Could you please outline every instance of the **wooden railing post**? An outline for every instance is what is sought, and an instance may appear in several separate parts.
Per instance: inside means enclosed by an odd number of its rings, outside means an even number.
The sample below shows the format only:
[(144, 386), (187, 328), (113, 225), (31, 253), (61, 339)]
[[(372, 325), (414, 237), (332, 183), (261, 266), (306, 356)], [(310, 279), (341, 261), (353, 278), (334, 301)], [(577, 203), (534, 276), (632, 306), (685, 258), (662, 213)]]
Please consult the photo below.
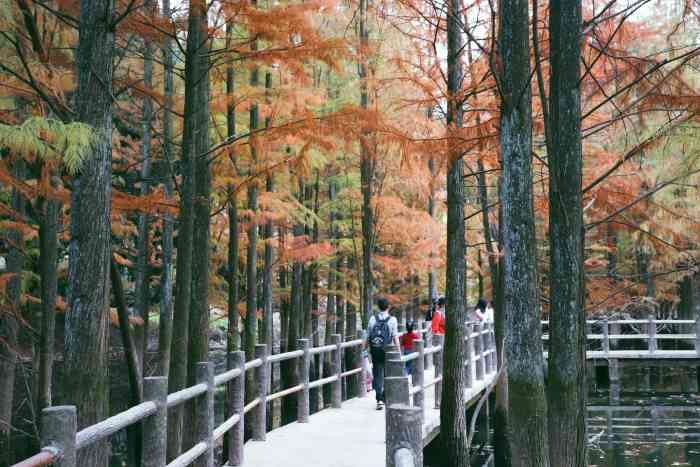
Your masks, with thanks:
[(475, 372), (476, 380), (480, 381), (484, 379), (484, 356), (483, 354), (484, 350), (482, 334), (483, 330), (483, 322), (480, 322), (475, 325), (476, 331), (476, 336), (474, 340), (475, 354), (476, 359), (475, 364)]
[(401, 404), (410, 405), (410, 393), (409, 378), (406, 376), (402, 376), (398, 377), (385, 377), (385, 392), (386, 406), (388, 407), (393, 404)]
[[(337, 380), (331, 383), (331, 406), (334, 408), (341, 408), (342, 402), (342, 380), (341, 376), (342, 370), (342, 357), (341, 340), (342, 338), (340, 334), (331, 334), (331, 344), (335, 345), (335, 349), (331, 353), (331, 370), (332, 374), (337, 376)], [(358, 391), (362, 392), (362, 387), (358, 387)]]
[(228, 464), (230, 467), (243, 465), (244, 456), (243, 452), (244, 440), (244, 422), (245, 390), (245, 355), (243, 351), (236, 351), (228, 354), (228, 368), (241, 370), (241, 374), (229, 383), (227, 394), (229, 399), (230, 415), (239, 414), (239, 420), (228, 433)]
[[(418, 352), (418, 357), (412, 361), (411, 371), (412, 381), (412, 385), (415, 387), (422, 388), (424, 383), (424, 341), (419, 339), (413, 341), (413, 352)], [(414, 406), (423, 408), (424, 404), (424, 392), (422, 389), (413, 395), (413, 402)]]
[(58, 467), (76, 467), (76, 448), (77, 414), (75, 406), (55, 406), (43, 409), (41, 423), (41, 445), (45, 447), (49, 447), (53, 449), (58, 453), (57, 458), (52, 465)]
[(495, 374), (498, 370), (498, 363), (497, 348), (496, 344), (494, 323), (490, 321), (489, 326), (489, 339), (490, 345), (489, 343), (490, 355), (490, 372)]
[(390, 351), (386, 352), (385, 363), (385, 368), (386, 376), (393, 377), (400, 377), (405, 375), (405, 367), (404, 362), (401, 361), (401, 353), (396, 351)]
[(602, 333), (603, 337), (602, 346), (603, 351), (607, 356), (610, 351), (609, 328), (608, 316), (605, 316), (602, 321)]
[(648, 345), (649, 353), (654, 354), (657, 349), (656, 326), (655, 316), (653, 312), (649, 314), (648, 334), (649, 338)]
[[(443, 362), (443, 351), (444, 335), (433, 335), (433, 346), (439, 346), (440, 350), (434, 353), (434, 365), (435, 369), (434, 373), (434, 377), (437, 378), (442, 376)], [(434, 397), (436, 409), (440, 407), (441, 400), (442, 386), (441, 380), (434, 385), (435, 397)]]
[(411, 407), (406, 404), (387, 406), (386, 425), (386, 467), (423, 467), (423, 453), (421, 409), (416, 407)]
[(143, 436), (142, 467), (164, 467), (166, 463), (167, 431), (167, 407), (168, 381), (166, 377), (146, 377), (144, 380), (144, 400), (155, 402), (157, 409), (155, 413), (144, 420), (142, 432)]
[(196, 366), (196, 379), (199, 384), (204, 383), (207, 387), (207, 391), (203, 394), (194, 399), (195, 427), (195, 443), (202, 442), (207, 443), (207, 450), (192, 464), (196, 467), (214, 467), (214, 443), (213, 436), (214, 414), (214, 368), (212, 362), (199, 362)]
[(465, 380), (465, 387), (468, 389), (473, 387), (474, 370), (473, 369), (473, 349), (472, 328), (472, 324), (468, 323), (465, 326), (465, 360), (464, 364)]
[(267, 411), (267, 404), (266, 400), (269, 386), (268, 380), (269, 378), (267, 358), (268, 352), (266, 344), (257, 344), (255, 347), (255, 358), (262, 361), (261, 365), (255, 368), (255, 398), (259, 398), (259, 402), (252, 412), (253, 416), (252, 431), (252, 439), (256, 441), (265, 441), (266, 437)]
[[(423, 335), (422, 339), (424, 340), (424, 346), (426, 349), (432, 347), (433, 344), (432, 333), (430, 328), (425, 321), (421, 320), (421, 325), (425, 332), (421, 335)], [(433, 367), (433, 354), (429, 354), (424, 357), (424, 367), (427, 371)]]
[[(364, 367), (363, 354), (364, 349), (363, 344), (360, 344), (357, 349), (351, 353), (354, 357), (354, 367), (363, 369), (354, 377), (358, 378), (358, 382), (357, 386), (359, 390), (359, 393), (357, 397), (362, 398), (366, 397), (367, 393), (371, 388), (367, 387), (367, 375)], [(365, 330), (359, 332), (360, 339), (365, 340)], [(342, 382), (341, 387), (342, 389)]]
[(308, 339), (298, 339), (297, 344), (298, 349), (303, 351), (303, 355), (299, 358), (298, 363), (299, 384), (303, 386), (302, 390), (298, 393), (297, 414), (297, 421), (300, 423), (307, 423), (309, 419), (310, 404), (309, 399), (309, 386), (310, 352), (309, 354), (310, 344)]

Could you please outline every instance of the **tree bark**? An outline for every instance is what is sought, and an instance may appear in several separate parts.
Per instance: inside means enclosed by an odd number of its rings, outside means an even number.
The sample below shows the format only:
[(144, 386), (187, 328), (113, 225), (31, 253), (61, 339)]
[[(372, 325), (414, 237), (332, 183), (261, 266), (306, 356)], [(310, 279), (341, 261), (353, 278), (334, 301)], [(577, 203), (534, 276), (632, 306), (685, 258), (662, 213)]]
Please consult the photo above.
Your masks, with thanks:
[[(464, 367), (465, 349), (465, 279), (466, 267), (465, 256), (466, 250), (465, 239), (463, 166), (461, 146), (455, 141), (451, 141), (447, 162), (447, 229), (446, 318), (444, 350), (444, 370), (440, 410), (441, 428), (441, 437), (446, 455), (455, 467), (468, 467), (470, 461), (464, 391), (466, 384)], [(462, 62), (463, 44), (460, 16), (460, 0), (449, 0), (447, 7), (447, 130), (448, 138), (462, 126), (462, 111), (459, 99), (463, 78)]]
[[(209, 49), (210, 43), (208, 35), (207, 4), (205, 0), (199, 0), (191, 4), (191, 9), (195, 9), (200, 46), (196, 64), (198, 74), (197, 91), (195, 98), (195, 131), (193, 135), (193, 150), (192, 154), (195, 174), (193, 204), (192, 271), (191, 300), (190, 305), (187, 385), (192, 386), (200, 382), (197, 368), (200, 362), (208, 362), (209, 338), (209, 303), (208, 299), (210, 260), (210, 226), (211, 168), (206, 154), (209, 147), (209, 121), (210, 117), (209, 96)], [(188, 408), (187, 426), (195, 426), (202, 413), (197, 411), (197, 404), (191, 403)], [(196, 430), (185, 430), (185, 441), (189, 447), (199, 441), (195, 438)], [(204, 456), (194, 466), (205, 465)]]
[[(374, 172), (375, 158), (369, 149), (370, 130), (364, 128), (362, 134), (360, 144), (360, 163), (362, 200), (362, 260), (361, 309), (363, 324), (367, 323), (372, 313), (374, 284), (372, 268), (372, 255), (374, 247), (374, 216), (372, 202), (372, 192), (374, 180)], [(367, 22), (368, 8), (368, 0), (360, 0), (359, 32), (361, 49), (365, 54), (369, 46), (369, 30)], [(361, 56), (359, 66), (360, 88), (360, 105), (362, 109), (369, 109), (368, 70), (365, 56)]]
[[(159, 361), (158, 375), (168, 377), (169, 373), (173, 327), (173, 242), (174, 220), (172, 214), (166, 212), (163, 217), (162, 244), (162, 266), (160, 282), (159, 339), (158, 345)], [(173, 63), (172, 40), (167, 34), (162, 48), (164, 68), (164, 110), (162, 118), (163, 122), (163, 134), (162, 139), (163, 155), (168, 170), (164, 175), (164, 193), (168, 202), (173, 200), (172, 140), (173, 82)], [(165, 20), (169, 20), (171, 15), (170, 0), (163, 0), (162, 7), (162, 16)]]
[[(246, 290), (247, 295), (244, 340), (246, 360), (251, 360), (255, 358), (255, 347), (257, 343), (257, 313), (258, 307), (257, 298), (257, 245), (258, 227), (254, 217), (257, 212), (257, 180), (251, 180), (247, 191), (248, 203), (248, 209), (251, 213), (250, 224), (248, 228), (248, 242), (246, 268), (247, 285)], [(246, 403), (251, 402), (254, 392), (255, 382), (253, 378), (255, 372), (246, 372)], [(259, 124), (257, 103), (251, 103), (249, 127), (251, 131), (256, 130)], [(251, 163), (250, 175), (254, 173), (257, 160), (254, 137), (251, 141)], [(256, 66), (251, 72), (250, 84), (253, 88), (258, 85), (258, 75), (259, 71)], [(245, 421), (247, 434), (252, 428), (253, 417), (247, 417)], [(253, 45), (253, 50), (257, 49)]]
[[(127, 305), (121, 276), (113, 255), (110, 264), (110, 273), (112, 290), (116, 305), (125, 358), (127, 366), (129, 382), (129, 402), (131, 407), (141, 404), (143, 397), (142, 374), (142, 362), (140, 358), (138, 344), (131, 330)], [(141, 466), (142, 438), (142, 425), (138, 423), (127, 427), (128, 451), (129, 460), (132, 465)]]
[(527, 0), (500, 0), (499, 51), (502, 68), (500, 83), (502, 97), (500, 123), (500, 143), (502, 159), (501, 195), (504, 260), (503, 282), (505, 325), (505, 356), (508, 378), (508, 432), (513, 466), (549, 467), (549, 456), (547, 443), (546, 406), (543, 370), (544, 366), (542, 350), (536, 258), (532, 180), (531, 141), (532, 125), (530, 75), (528, 29), (529, 17)]
[[(37, 412), (52, 405), (52, 380), (54, 359), (57, 283), (58, 249), (58, 234), (61, 210), (61, 202), (43, 198), (40, 203), (40, 219), (39, 232), (40, 254), (39, 263), (41, 298), (41, 327), (39, 347), (39, 370), (37, 394)], [(56, 177), (50, 172), (52, 186), (57, 184)]]
[[(150, 288), (149, 268), (150, 262), (149, 214), (145, 213), (138, 214), (137, 258), (135, 284), (135, 302), (137, 312), (143, 321), (143, 323), (134, 334), (139, 355), (141, 369), (140, 374), (145, 374), (145, 361), (148, 344), (149, 322)], [(152, 89), (153, 69), (153, 52), (151, 42), (144, 38), (143, 45), (143, 85), (147, 92), (143, 98), (142, 132), (141, 151), (142, 161), (140, 187), (140, 195), (145, 197), (150, 191), (150, 163), (153, 110), (152, 100), (148, 92)], [(147, 11), (152, 12), (152, 4), (150, 0), (143, 6)]]
[(550, 324), (549, 369), (547, 391), (550, 461), (552, 465), (583, 467), (587, 466), (586, 449), (587, 445), (586, 428), (586, 384), (584, 286), (584, 270), (583, 259), (584, 237), (582, 201), (582, 163), (580, 93), (581, 19), (581, 0), (550, 0), (550, 68), (549, 133), (551, 137), (548, 154), (549, 170)]
[[(291, 296), (290, 303), (290, 313), (288, 329), (287, 346), (287, 351), (296, 350), (296, 344), (299, 338), (303, 323), (303, 308), (302, 295), (303, 291), (302, 268), (302, 263), (298, 261), (294, 261), (292, 267)], [(295, 386), (299, 379), (295, 360), (288, 360), (283, 363), (282, 367), (284, 382), (287, 387)], [(297, 397), (285, 397), (283, 403), (283, 424), (289, 423), (296, 420), (297, 412)], [(303, 226), (297, 222), (293, 228), (294, 237), (299, 238), (303, 233)], [(300, 189), (299, 197), (301, 198), (303, 191)], [(300, 187), (304, 184), (300, 181)]]
[[(15, 375), (18, 351), (18, 336), (19, 324), (22, 320), (21, 300), (22, 292), (22, 277), (25, 260), (24, 236), (20, 229), (12, 229), (7, 232), (7, 240), (9, 251), (7, 262), (7, 273), (12, 274), (7, 283), (5, 293), (7, 301), (7, 309), (0, 313), (0, 379), (1, 383), (0, 398), (0, 465), (9, 465), (13, 463), (12, 430), (12, 419), (14, 395)], [(24, 217), (25, 209), (25, 200), (18, 190), (12, 189), (11, 206), (20, 217)], [(13, 163), (12, 173), (18, 180), (23, 180), (25, 175), (25, 165), (23, 160), (19, 159)]]
[[(109, 389), (108, 370), (111, 227), (112, 93), (114, 38), (114, 3), (108, 0), (81, 0), (79, 38), (77, 53), (77, 91), (75, 96), (77, 120), (91, 126), (95, 132), (91, 155), (83, 163), (79, 174), (74, 180), (71, 196), (70, 225), (68, 307), (65, 328), (65, 348), (64, 403), (77, 406), (78, 430), (93, 424), (109, 416)], [(102, 441), (80, 450), (77, 459), (77, 465), (106, 466), (109, 458), (108, 441)]]
[[(188, 358), (190, 322), (190, 308), (192, 304), (194, 223), (195, 215), (194, 197), (196, 192), (195, 170), (198, 152), (203, 147), (198, 142), (200, 138), (202, 113), (209, 113), (202, 104), (206, 103), (208, 85), (206, 77), (208, 70), (208, 49), (206, 35), (206, 4), (200, 0), (190, 3), (185, 68), (185, 100), (181, 159), (182, 175), (176, 270), (176, 290), (173, 326), (173, 339), (171, 349), (171, 361), (169, 379), (169, 393), (185, 388), (188, 380)], [(183, 406), (172, 409), (168, 429), (168, 459), (171, 460), (180, 454), (182, 447), (183, 421)]]

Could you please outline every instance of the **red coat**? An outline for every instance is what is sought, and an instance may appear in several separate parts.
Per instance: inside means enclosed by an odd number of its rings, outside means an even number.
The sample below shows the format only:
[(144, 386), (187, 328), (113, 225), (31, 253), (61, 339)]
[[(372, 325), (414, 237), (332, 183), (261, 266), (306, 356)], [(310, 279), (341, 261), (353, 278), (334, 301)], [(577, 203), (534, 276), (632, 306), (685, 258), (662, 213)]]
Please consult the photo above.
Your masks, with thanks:
[(444, 335), (445, 331), (445, 319), (442, 311), (438, 311), (436, 310), (433, 314), (431, 325), (431, 329), (433, 334)]
[(419, 339), (418, 334), (415, 332), (407, 332), (401, 337), (400, 342), (402, 349), (406, 349), (411, 350), (413, 347), (413, 341), (417, 339)]

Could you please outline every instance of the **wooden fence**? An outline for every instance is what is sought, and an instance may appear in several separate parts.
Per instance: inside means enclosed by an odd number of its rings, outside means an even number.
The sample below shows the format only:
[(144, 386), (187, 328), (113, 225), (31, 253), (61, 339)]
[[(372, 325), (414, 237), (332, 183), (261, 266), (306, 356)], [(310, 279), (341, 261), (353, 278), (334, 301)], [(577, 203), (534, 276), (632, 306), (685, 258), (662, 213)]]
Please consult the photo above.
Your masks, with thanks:
[[(435, 409), (439, 408), (440, 403), (443, 363), (443, 335), (432, 335), (432, 346), (426, 348), (424, 340), (414, 340), (412, 353), (403, 355), (398, 352), (390, 352), (387, 356), (387, 377), (385, 381), (386, 407), (386, 467), (423, 467), (423, 444), (425, 417), (425, 391), (433, 387), (435, 392)], [(467, 391), (473, 388), (476, 382), (482, 384), (494, 378), (497, 371), (497, 361), (494, 329), (492, 323), (467, 323), (466, 342), (464, 368)], [(430, 381), (425, 381), (425, 358), (432, 356), (435, 371)], [(406, 376), (404, 370), (406, 362), (412, 362), (411, 376)]]
[[(586, 337), (587, 343), (600, 343), (600, 351), (594, 350), (587, 350), (587, 358), (608, 358), (612, 357), (629, 358), (639, 358), (647, 356), (637, 351), (619, 351), (611, 349), (622, 340), (641, 340), (646, 342), (646, 353), (649, 357), (666, 358), (672, 357), (687, 358), (691, 357), (693, 353), (700, 358), (700, 320), (679, 320), (655, 319), (655, 316), (651, 315), (648, 319), (618, 320), (611, 320), (605, 319), (587, 321), (587, 329), (592, 330), (597, 328), (598, 332), (588, 332)], [(659, 348), (659, 341), (681, 341), (694, 343), (694, 352), (679, 350), (663, 350)], [(549, 334), (544, 331), (542, 337), (543, 341), (548, 342)], [(677, 330), (692, 327), (694, 332), (681, 332)], [(668, 328), (671, 332), (659, 332), (659, 326)], [(541, 321), (545, 330), (549, 325), (549, 321)], [(632, 332), (622, 333), (623, 328)]]
[[(267, 403), (296, 393), (297, 401), (297, 422), (308, 423), (310, 411), (309, 390), (327, 385), (331, 386), (331, 407), (340, 408), (342, 404), (342, 378), (356, 378), (360, 397), (366, 396), (365, 381), (361, 351), (355, 351), (351, 369), (342, 372), (342, 356), (345, 349), (362, 346), (363, 338), (342, 343), (340, 334), (333, 334), (329, 345), (312, 348), (308, 339), (298, 339), (297, 350), (268, 356), (266, 344), (256, 345), (255, 359), (246, 362), (243, 351), (228, 354), (228, 370), (216, 376), (212, 362), (197, 363), (197, 384), (171, 394), (167, 393), (167, 377), (144, 377), (144, 402), (77, 432), (77, 415), (75, 406), (55, 406), (43, 410), (41, 418), (41, 452), (12, 467), (34, 467), (43, 466), (76, 467), (76, 452), (136, 423), (143, 423), (143, 467), (166, 467), (167, 425), (168, 409), (193, 400), (196, 417), (193, 427), (195, 444), (167, 465), (167, 467), (184, 467), (190, 465), (201, 467), (214, 467), (214, 446), (223, 436), (228, 436), (228, 466), (241, 466), (244, 459), (244, 417), (252, 417), (252, 440), (264, 441), (266, 436), (266, 418)], [(268, 395), (271, 364), (295, 359), (299, 377), (299, 384)], [(214, 397), (216, 387), (227, 385), (226, 396), (233, 415), (215, 428)], [(310, 366), (312, 355), (330, 353), (331, 376), (310, 381)], [(248, 371), (254, 374), (254, 392), (245, 404), (245, 375)]]

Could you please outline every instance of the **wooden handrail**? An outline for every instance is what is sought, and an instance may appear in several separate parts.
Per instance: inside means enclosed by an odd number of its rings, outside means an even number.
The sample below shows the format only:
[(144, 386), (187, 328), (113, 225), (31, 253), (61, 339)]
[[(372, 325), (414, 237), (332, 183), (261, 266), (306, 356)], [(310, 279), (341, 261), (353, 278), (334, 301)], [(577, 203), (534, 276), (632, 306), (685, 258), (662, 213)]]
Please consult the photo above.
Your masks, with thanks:
[[(42, 451), (12, 467), (37, 467), (54, 464), (59, 457), (61, 467), (76, 467), (75, 454), (76, 450), (97, 442), (135, 423), (144, 422), (150, 428), (144, 431), (144, 444), (146, 451), (158, 458), (165, 455), (165, 420), (167, 409), (194, 399), (201, 415), (196, 423), (197, 444), (171, 462), (167, 467), (185, 467), (204, 455), (211, 456), (215, 441), (228, 434), (229, 438), (229, 465), (241, 465), (243, 444), (243, 420), (246, 413), (252, 412), (255, 421), (254, 432), (256, 439), (264, 438), (266, 430), (266, 407), (268, 402), (326, 384), (333, 384), (333, 407), (341, 407), (341, 379), (353, 376), (359, 378), (361, 388), (358, 397), (365, 397), (365, 380), (360, 351), (356, 353), (350, 369), (342, 371), (342, 350), (362, 346), (365, 339), (355, 339), (341, 343), (339, 335), (332, 335), (332, 344), (267, 356), (266, 345), (256, 345), (256, 358), (246, 363), (242, 351), (228, 354), (228, 370), (218, 375), (213, 375), (213, 365), (207, 362), (198, 364), (198, 370), (207, 374), (207, 380), (167, 395), (167, 379), (160, 377), (146, 378), (144, 392), (146, 401), (77, 432), (75, 406), (63, 406), (50, 407), (42, 412), (42, 422), (48, 427), (42, 439)], [(311, 382), (307, 380), (293, 387), (267, 395), (270, 364), (295, 359), (300, 360), (316, 354), (332, 353), (333, 375)], [(217, 427), (213, 428), (213, 394), (216, 386), (228, 385), (228, 398), (233, 411), (225, 421)], [(256, 391), (254, 399), (243, 406), (244, 374), (248, 371), (255, 371)]]

